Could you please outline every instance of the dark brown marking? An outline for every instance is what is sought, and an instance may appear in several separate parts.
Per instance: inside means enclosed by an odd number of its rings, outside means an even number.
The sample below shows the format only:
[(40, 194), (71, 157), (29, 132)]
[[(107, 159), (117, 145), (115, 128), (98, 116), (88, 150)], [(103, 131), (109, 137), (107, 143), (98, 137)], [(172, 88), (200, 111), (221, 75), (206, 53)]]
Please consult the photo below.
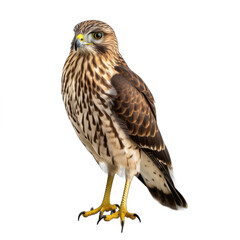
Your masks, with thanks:
[(103, 98), (101, 96), (97, 91), (96, 94), (97, 97), (101, 102), (102, 103), (103, 107), (107, 109), (108, 107), (106, 104), (106, 100)]
[(94, 73), (92, 69), (90, 64), (86, 65), (88, 66), (87, 69), (89, 72), (92, 78), (94, 75)]
[(107, 156), (110, 156), (109, 150), (107, 146), (106, 151)]
[(70, 113), (72, 117), (72, 113), (71, 104), (69, 100), (67, 102), (68, 108), (70, 112)]
[(100, 143), (98, 146), (98, 155), (100, 155), (101, 157), (100, 150)]
[(84, 84), (84, 83), (81, 79), (80, 83), (80, 87), (83, 88)]
[(96, 80), (99, 81), (100, 79), (100, 77), (96, 71), (95, 76)]
[(95, 127), (96, 124), (95, 119), (93, 115), (92, 116), (92, 122)]
[(86, 109), (87, 107), (85, 99), (85, 95), (83, 91), (82, 93), (82, 98), (83, 108)]
[(98, 122), (96, 126), (96, 131), (98, 131), (99, 133), (100, 130)]
[(92, 82), (92, 86), (95, 90), (96, 86), (96, 81), (95, 83), (94, 78)]
[(105, 134), (104, 137), (104, 147), (107, 148), (107, 138)]
[(94, 136), (93, 140), (96, 144), (97, 141), (97, 132), (96, 130)]
[(104, 136), (104, 147), (106, 148), (106, 152), (107, 156), (110, 156), (109, 149), (108, 150), (107, 138), (105, 134)]
[(97, 68), (97, 64), (95, 58), (96, 57), (93, 57), (92, 62), (94, 67)]
[(101, 68), (99, 66), (99, 70), (102, 75), (106, 74), (105, 73), (105, 71)]
[(107, 50), (107, 48), (103, 45), (95, 45), (96, 48), (100, 53), (105, 54)]
[(92, 130), (90, 121), (88, 119), (88, 130), (91, 131)]
[(83, 111), (82, 108), (82, 104), (80, 102), (79, 107), (80, 113), (84, 112)]
[(84, 113), (82, 116), (82, 123), (81, 121), (82, 125), (83, 131), (85, 133), (84, 120)]
[(88, 90), (88, 85), (89, 87), (88, 82), (89, 80), (87, 76), (85, 76), (85, 82), (84, 89), (84, 93), (87, 94)]
[(100, 83), (106, 87), (109, 88), (112, 86), (109, 84), (108, 83), (105, 79), (106, 78), (102, 77), (100, 79)]
[(103, 68), (104, 69), (109, 69), (107, 67), (102, 60), (100, 56), (99, 58), (100, 64)]
[[(93, 104), (95, 111), (97, 111), (98, 112), (100, 117), (103, 117), (103, 114), (95, 104), (93, 102)], [(99, 117), (99, 119), (100, 119), (100, 118)]]

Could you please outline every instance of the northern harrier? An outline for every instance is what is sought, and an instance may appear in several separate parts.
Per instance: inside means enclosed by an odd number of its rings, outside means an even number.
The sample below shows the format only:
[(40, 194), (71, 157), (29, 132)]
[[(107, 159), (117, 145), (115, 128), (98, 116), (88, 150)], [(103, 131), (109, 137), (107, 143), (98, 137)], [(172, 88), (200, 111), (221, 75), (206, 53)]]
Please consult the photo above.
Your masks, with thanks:
[[(74, 29), (74, 36), (71, 46), (70, 53), (64, 65), (62, 77), (62, 95), (69, 118), (78, 136), (86, 148), (93, 156), (100, 167), (106, 169), (108, 176), (106, 188), (103, 200), (100, 207), (78, 214), (87, 217), (99, 212), (99, 218), (98, 222), (102, 219), (108, 221), (114, 218), (120, 218), (122, 229), (125, 217), (135, 219), (139, 215), (127, 212), (127, 196), (132, 179), (135, 175), (149, 190), (153, 197), (163, 205), (175, 209), (188, 206), (185, 200), (175, 187), (170, 175), (172, 166), (170, 157), (157, 125), (154, 99), (149, 89), (140, 77), (130, 70), (119, 52), (117, 40), (113, 29), (105, 23), (98, 21), (92, 20), (78, 23)], [(124, 172), (126, 179), (121, 205), (110, 204), (110, 193), (114, 175)], [(111, 215), (102, 215), (106, 211), (111, 211)]]

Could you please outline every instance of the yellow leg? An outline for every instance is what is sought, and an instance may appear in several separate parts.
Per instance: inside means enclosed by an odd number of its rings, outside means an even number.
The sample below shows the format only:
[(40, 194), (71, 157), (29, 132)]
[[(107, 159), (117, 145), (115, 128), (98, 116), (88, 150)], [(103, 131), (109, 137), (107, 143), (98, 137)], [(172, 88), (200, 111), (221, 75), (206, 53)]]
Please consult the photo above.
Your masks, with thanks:
[(115, 211), (119, 206), (115, 204), (116, 205), (111, 205), (110, 202), (110, 194), (113, 181), (114, 178), (115, 177), (109, 174), (108, 176), (106, 188), (104, 196), (102, 203), (99, 207), (95, 209), (91, 209), (91, 210), (86, 212), (84, 211), (79, 214), (78, 219), (79, 220), (81, 215), (85, 216), (83, 217), (89, 217), (87, 216), (93, 215), (99, 212), (100, 212), (99, 217), (100, 218), (103, 214), (103, 212), (108, 211), (110, 211), (115, 212)]
[(139, 219), (140, 223), (141, 221), (138, 215), (134, 213), (129, 213), (127, 210), (127, 199), (130, 185), (131, 181), (132, 180), (126, 180), (125, 186), (121, 203), (119, 210), (117, 212), (113, 213), (110, 215), (102, 216), (99, 220), (98, 222), (102, 219), (106, 220), (104, 221), (109, 221), (113, 219), (114, 218), (118, 218), (120, 217), (122, 229), (121, 231), (123, 231), (125, 217), (132, 218), (130, 219), (135, 219), (137, 217)]

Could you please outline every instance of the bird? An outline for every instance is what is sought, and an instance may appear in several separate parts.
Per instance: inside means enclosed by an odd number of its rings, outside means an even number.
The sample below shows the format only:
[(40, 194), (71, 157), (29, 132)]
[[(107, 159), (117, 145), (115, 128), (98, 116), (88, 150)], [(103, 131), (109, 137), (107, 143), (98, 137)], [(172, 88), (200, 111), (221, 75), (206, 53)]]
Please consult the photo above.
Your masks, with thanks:
[[(99, 213), (98, 223), (102, 220), (109, 221), (116, 218), (120, 218), (121, 230), (122, 232), (126, 218), (141, 220), (138, 214), (127, 211), (127, 200), (130, 186), (133, 178), (137, 177), (148, 189), (152, 196), (161, 204), (175, 210), (187, 207), (187, 202), (176, 188), (172, 179), (172, 164), (170, 156), (157, 124), (155, 102), (152, 94), (142, 79), (129, 68), (119, 51), (117, 38), (113, 29), (106, 23), (96, 20), (89, 20), (78, 23), (74, 28), (74, 36), (71, 43), (70, 52), (63, 67), (61, 92), (66, 111), (76, 133), (83, 144), (103, 170), (108, 174), (106, 187), (103, 199), (99, 207), (87, 211), (83, 211), (79, 214), (78, 219)], [(116, 174), (120, 175), (125, 177), (125, 184), (120, 205), (110, 203), (110, 195), (113, 181)], [(110, 211), (109, 215), (104, 213)]]

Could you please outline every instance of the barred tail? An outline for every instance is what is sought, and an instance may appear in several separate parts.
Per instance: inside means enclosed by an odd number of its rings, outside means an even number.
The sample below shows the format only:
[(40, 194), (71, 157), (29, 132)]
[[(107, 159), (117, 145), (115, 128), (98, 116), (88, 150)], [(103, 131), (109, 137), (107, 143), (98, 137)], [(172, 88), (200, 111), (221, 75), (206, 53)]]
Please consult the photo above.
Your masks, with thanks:
[(151, 156), (151, 158), (143, 152), (141, 162), (141, 170), (138, 176), (139, 180), (147, 187), (153, 197), (159, 202), (163, 205), (171, 208), (176, 210), (182, 207), (185, 208), (187, 207), (187, 202), (181, 194), (175, 187), (170, 175), (168, 167), (159, 161), (155, 159)]

